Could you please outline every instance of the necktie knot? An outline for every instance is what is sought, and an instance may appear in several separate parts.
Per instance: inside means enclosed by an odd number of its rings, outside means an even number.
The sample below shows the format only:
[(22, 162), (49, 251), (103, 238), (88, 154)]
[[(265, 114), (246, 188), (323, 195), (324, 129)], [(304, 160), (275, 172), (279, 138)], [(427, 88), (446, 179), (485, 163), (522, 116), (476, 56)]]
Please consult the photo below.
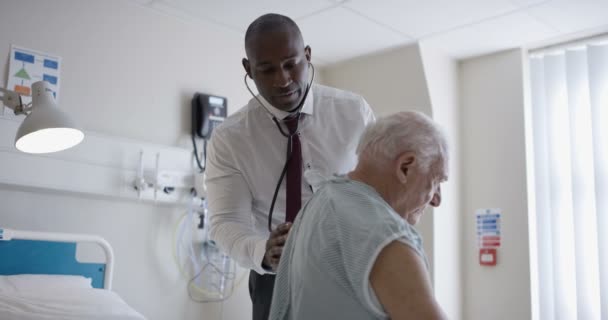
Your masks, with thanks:
[(283, 121), (287, 127), (289, 131), (290, 134), (292, 134), (296, 133), (298, 127), (298, 123), (299, 117), (296, 115), (292, 115), (283, 119)]

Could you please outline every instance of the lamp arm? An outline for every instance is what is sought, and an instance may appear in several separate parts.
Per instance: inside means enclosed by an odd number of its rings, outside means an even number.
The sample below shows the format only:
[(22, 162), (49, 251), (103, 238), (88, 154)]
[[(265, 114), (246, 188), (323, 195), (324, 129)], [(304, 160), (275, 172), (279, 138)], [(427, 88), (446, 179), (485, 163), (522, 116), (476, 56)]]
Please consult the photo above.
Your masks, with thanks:
[(25, 114), (26, 115), (31, 112), (32, 105), (31, 103), (27, 104), (23, 104), (21, 96), (17, 93), (0, 87), (0, 99), (6, 107), (10, 108), (14, 111), (15, 115)]

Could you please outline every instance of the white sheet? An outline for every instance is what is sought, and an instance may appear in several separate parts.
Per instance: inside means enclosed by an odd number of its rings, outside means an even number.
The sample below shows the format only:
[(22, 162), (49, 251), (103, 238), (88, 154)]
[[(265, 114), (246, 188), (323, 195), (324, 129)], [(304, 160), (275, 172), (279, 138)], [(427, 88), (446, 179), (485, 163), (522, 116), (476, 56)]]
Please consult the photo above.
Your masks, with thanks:
[(126, 304), (117, 294), (111, 291), (100, 289), (70, 289), (72, 290), (44, 288), (36, 291), (11, 292), (11, 293), (0, 292), (0, 319), (23, 320), (52, 320), (59, 319), (70, 320), (74, 319), (107, 320), (141, 320), (145, 318)]
[(67, 275), (56, 275), (34, 274), (21, 274), (17, 275), (0, 276), (0, 293), (6, 293), (26, 291), (37, 291), (43, 288), (66, 289), (89, 289), (93, 288), (91, 278), (87, 278), (83, 276)]

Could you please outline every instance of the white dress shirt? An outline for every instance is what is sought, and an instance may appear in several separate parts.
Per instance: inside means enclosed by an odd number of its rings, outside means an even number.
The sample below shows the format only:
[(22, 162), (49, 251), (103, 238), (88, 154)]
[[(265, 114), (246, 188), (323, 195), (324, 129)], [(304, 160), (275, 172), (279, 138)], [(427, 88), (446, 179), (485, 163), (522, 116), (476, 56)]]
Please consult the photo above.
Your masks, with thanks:
[[(255, 270), (259, 274), (269, 273), (262, 266), (266, 242), (269, 236), (268, 225), (268, 214), (274, 192), (286, 159), (287, 138), (282, 135), (272, 120), (271, 112), (277, 119), (284, 119), (289, 113), (275, 108), (258, 96), (269, 110), (264, 109), (256, 99), (252, 98), (246, 106), (226, 119), (220, 126), (214, 129), (208, 148), (206, 174), (207, 197), (210, 215), (210, 237), (227, 253), (243, 267)], [(355, 168), (357, 158), (355, 152), (359, 139), (366, 125), (375, 119), (374, 115), (366, 101), (360, 96), (349, 92), (314, 84), (302, 108), (299, 128), (305, 179), (302, 179), (302, 206), (312, 195), (311, 185), (306, 181), (307, 171), (313, 170), (323, 175), (344, 174)], [(272, 217), (272, 228), (285, 221), (285, 178), (278, 193)]]

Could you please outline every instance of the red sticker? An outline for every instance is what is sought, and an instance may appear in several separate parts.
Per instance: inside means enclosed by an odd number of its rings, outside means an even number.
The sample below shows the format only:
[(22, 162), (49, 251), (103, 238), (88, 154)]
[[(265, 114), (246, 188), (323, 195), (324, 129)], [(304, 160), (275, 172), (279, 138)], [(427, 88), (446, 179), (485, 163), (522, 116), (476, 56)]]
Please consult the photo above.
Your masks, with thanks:
[(481, 248), (479, 252), (479, 261), (480, 265), (487, 266), (495, 266), (497, 262), (497, 250), (494, 248)]

